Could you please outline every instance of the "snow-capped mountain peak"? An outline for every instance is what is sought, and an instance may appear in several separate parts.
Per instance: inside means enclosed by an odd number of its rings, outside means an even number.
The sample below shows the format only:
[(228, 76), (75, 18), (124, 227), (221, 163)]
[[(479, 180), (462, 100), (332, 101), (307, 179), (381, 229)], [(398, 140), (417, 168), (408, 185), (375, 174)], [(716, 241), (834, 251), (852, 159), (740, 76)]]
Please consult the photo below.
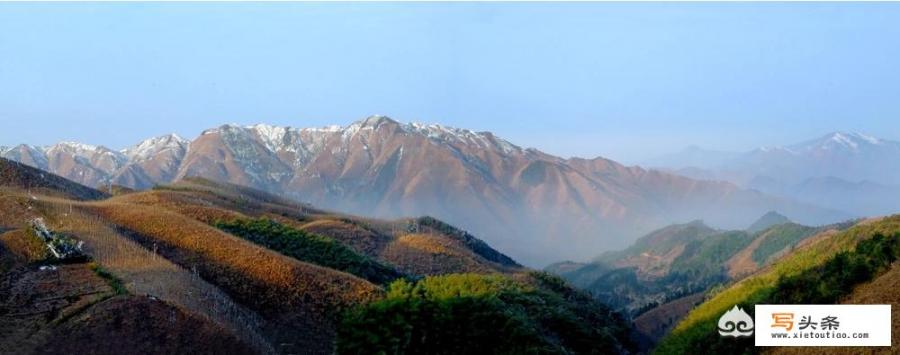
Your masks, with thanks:
[(283, 145), (286, 134), (292, 128), (263, 124), (256, 124), (256, 125), (244, 127), (256, 132), (258, 137), (269, 150), (274, 152), (279, 150)]
[(189, 141), (181, 137), (174, 133), (147, 139), (134, 146), (119, 151), (126, 156), (131, 161), (141, 161), (149, 159), (155, 155), (167, 150), (174, 149), (185, 149)]
[(832, 132), (820, 138), (798, 144), (791, 147), (793, 150), (810, 152), (815, 151), (843, 151), (856, 153), (868, 147), (877, 147), (885, 145), (888, 141), (880, 139), (860, 133), (852, 132)]
[(47, 148), (48, 151), (53, 150), (61, 150), (79, 152), (88, 152), (93, 153), (98, 151), (99, 147), (94, 145), (85, 144), (71, 141), (63, 141), (58, 143)]
[(300, 129), (300, 131), (309, 132), (320, 132), (331, 133), (340, 132), (343, 128), (342, 126), (338, 125), (331, 125), (327, 126), (319, 127), (304, 128)]
[(402, 126), (404, 131), (408, 132), (421, 134), (437, 142), (469, 144), (477, 146), (480, 148), (497, 148), (505, 154), (515, 152), (523, 152), (522, 148), (495, 136), (489, 132), (475, 132), (471, 130), (445, 126), (438, 124), (425, 124), (417, 122), (411, 122)]
[(849, 133), (843, 132), (835, 132), (830, 135), (829, 140), (846, 146), (854, 148), (858, 148), (860, 143), (866, 143), (874, 145), (878, 145), (882, 143), (880, 139), (863, 134), (854, 132)]
[(48, 155), (57, 154), (70, 154), (75, 157), (92, 160), (93, 159), (106, 159), (110, 160), (112, 165), (121, 165), (127, 160), (126, 156), (120, 152), (113, 150), (101, 145), (93, 145), (69, 141), (64, 141), (54, 145), (40, 149)]

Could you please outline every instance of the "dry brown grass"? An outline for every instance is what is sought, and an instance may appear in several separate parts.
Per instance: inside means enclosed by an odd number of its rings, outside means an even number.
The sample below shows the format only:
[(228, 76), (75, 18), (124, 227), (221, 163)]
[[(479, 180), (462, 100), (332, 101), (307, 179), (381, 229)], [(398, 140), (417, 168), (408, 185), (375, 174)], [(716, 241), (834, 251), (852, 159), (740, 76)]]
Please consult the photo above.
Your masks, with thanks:
[(45, 245), (36, 237), (27, 231), (22, 229), (17, 229), (0, 235), (0, 244), (17, 258), (19, 262), (28, 263), (41, 260), (47, 257), (49, 253)]
[(34, 350), (53, 336), (53, 324), (70, 315), (75, 314), (89, 305), (113, 294), (113, 290), (85, 264), (60, 265), (56, 271), (41, 271), (34, 267), (22, 266), (3, 274), (0, 280), (0, 354), (40, 354)]
[(197, 270), (198, 276), (222, 288), (237, 301), (257, 312), (266, 320), (262, 331), (275, 344), (292, 344), (307, 353), (329, 353), (333, 351), (334, 321), (340, 309), (380, 298), (384, 291), (378, 286), (349, 274), (299, 261), (223, 232), (202, 222), (164, 208), (127, 203), (105, 201), (86, 205), (90, 211), (124, 229), (126, 234), (148, 248), (154, 246), (162, 256), (189, 270)]
[(638, 332), (655, 343), (664, 337), (677, 323), (681, 319), (696, 305), (703, 302), (704, 298), (704, 293), (698, 293), (671, 301), (644, 313), (634, 319), (634, 326)]
[(321, 215), (330, 213), (290, 200), (265, 192), (233, 184), (212, 182), (204, 179), (189, 178), (170, 185), (160, 187), (155, 191), (167, 191), (187, 193), (195, 196), (199, 196), (208, 202), (223, 208), (253, 215), (257, 211), (264, 210), (274, 214), (300, 220), (304, 220), (308, 215), (313, 214)]
[[(249, 343), (262, 336), (268, 339), (267, 344), (289, 343), (287, 351), (307, 353), (329, 353), (333, 351), (334, 321), (340, 309), (380, 298), (384, 290), (370, 282), (346, 273), (296, 260), (224, 232), (208, 224), (220, 220), (264, 217), (313, 233), (333, 238), (363, 253), (420, 275), (466, 272), (490, 273), (497, 270), (494, 265), (471, 251), (460, 241), (435, 231), (419, 234), (403, 234), (406, 221), (384, 222), (325, 212), (248, 189), (189, 181), (173, 188), (121, 194), (103, 201), (79, 202), (55, 196), (35, 196), (17, 189), (5, 188), (10, 193), (0, 193), (0, 206), (9, 206), (0, 212), (0, 234), (4, 224), (18, 228), (33, 217), (43, 216), (51, 228), (85, 241), (87, 252), (107, 270), (120, 279), (129, 291), (139, 295), (150, 294), (226, 327)], [(21, 232), (11, 232), (0, 239), (21, 242)], [(29, 249), (15, 244), (11, 249)], [(237, 324), (248, 319), (248, 324)]]
[(109, 202), (133, 204), (163, 208), (208, 224), (221, 220), (251, 217), (264, 217), (301, 230), (334, 239), (363, 254), (394, 266), (401, 271), (418, 275), (434, 275), (461, 272), (503, 272), (510, 271), (479, 256), (463, 245), (460, 241), (428, 228), (428, 233), (407, 234), (405, 230), (406, 221), (386, 222), (323, 212), (280, 200), (276, 203), (258, 200), (259, 194), (236, 193), (231, 186), (216, 188), (214, 183), (204, 182), (205, 184), (179, 183), (172, 187), (111, 198)]
[(297, 228), (307, 232), (330, 237), (344, 244), (358, 252), (374, 258), (379, 258), (383, 250), (394, 238), (390, 236), (376, 233), (353, 224), (339, 220), (329, 219), (321, 219), (306, 223), (291, 223)]
[(130, 293), (138, 295), (152, 295), (209, 319), (238, 335), (243, 341), (261, 352), (270, 352), (271, 345), (263, 338), (261, 328), (263, 321), (258, 315), (233, 301), (217, 287), (203, 280), (198, 276), (145, 248), (119, 233), (105, 221), (84, 210), (84, 205), (67, 201), (44, 201), (37, 206), (52, 229), (70, 235), (85, 242), (85, 250), (98, 264), (121, 280)]
[(770, 229), (769, 231), (757, 237), (743, 249), (729, 259), (726, 264), (726, 269), (729, 277), (733, 279), (750, 274), (758, 269), (759, 267), (752, 257), (753, 253), (760, 245), (773, 232)]
[(0, 187), (0, 228), (9, 229), (19, 228), (33, 218), (40, 215), (32, 208), (35, 202), (25, 191), (3, 187)]
[(428, 234), (403, 234), (383, 250), (382, 257), (389, 262), (397, 266), (404, 272), (420, 275), (435, 275), (470, 272), (475, 273), (489, 273), (498, 272), (488, 263), (481, 260), (466, 249), (447, 239), (438, 238)]
[(104, 198), (105, 194), (96, 190), (71, 181), (51, 173), (47, 172), (13, 161), (8, 160), (4, 158), (0, 158), (0, 186), (4, 186), (19, 189), (26, 191), (30, 194), (36, 194), (84, 200), (90, 200)]
[(98, 203), (90, 205), (92, 209), (105, 218), (140, 235), (184, 252), (183, 262), (196, 261), (196, 266), (206, 268), (212, 277), (222, 281), (224, 285), (249, 299), (253, 299), (264, 304), (279, 305), (275, 308), (311, 307), (320, 312), (373, 299), (381, 293), (380, 288), (355, 276), (295, 260), (233, 236), (200, 222), (170, 211), (140, 205), (116, 203)]
[[(247, 354), (254, 351), (236, 337), (209, 320), (190, 313), (176, 306), (157, 300), (141, 296), (118, 296), (92, 306), (54, 329), (53, 334), (46, 343), (39, 347), (36, 354), (121, 354), (125, 352), (138, 351), (142, 354)], [(97, 341), (98, 335), (102, 336), (102, 341)]]

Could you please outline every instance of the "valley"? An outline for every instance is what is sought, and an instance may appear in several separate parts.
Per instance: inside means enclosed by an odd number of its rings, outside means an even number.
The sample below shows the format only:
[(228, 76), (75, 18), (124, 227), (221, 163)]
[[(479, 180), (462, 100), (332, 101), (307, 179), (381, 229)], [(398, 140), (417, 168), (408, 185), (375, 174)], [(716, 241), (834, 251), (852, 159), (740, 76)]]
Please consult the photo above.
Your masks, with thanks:
[[(1, 160), (3, 209), (0, 264), (3, 270), (1, 324), (11, 331), (2, 344), (17, 344), (20, 353), (57, 352), (61, 340), (74, 346), (97, 335), (136, 332), (134, 328), (109, 329), (108, 321), (134, 325), (133, 311), (167, 314), (175, 323), (155, 322), (151, 331), (167, 334), (165, 341), (129, 345), (162, 352), (169, 347), (185, 350), (183, 325), (197, 323), (214, 343), (191, 344), (192, 352), (279, 353), (357, 353), (372, 348), (401, 353), (458, 353), (493, 347), (491, 352), (523, 352), (536, 348), (583, 353), (598, 345), (622, 353), (681, 353), (684, 346), (725, 346), (703, 330), (724, 302), (739, 303), (798, 290), (787, 278), (801, 270), (813, 270), (856, 243), (880, 243), (898, 230), (893, 217), (862, 220), (813, 227), (799, 224), (771, 210), (740, 230), (720, 230), (698, 220), (654, 230), (623, 250), (604, 252), (589, 263), (563, 262), (546, 267), (547, 273), (530, 270), (469, 233), (432, 217), (382, 220), (329, 211), (248, 187), (193, 177), (143, 190), (116, 188), (101, 192), (14, 161)], [(88, 259), (66, 264), (56, 263), (32, 232), (34, 218), (41, 218), (51, 232), (81, 242)], [(889, 282), (892, 271), (880, 276), (887, 264), (873, 267), (871, 276), (853, 282)], [(836, 285), (827, 303), (854, 296), (848, 286)], [(405, 341), (425, 334), (457, 345)], [(522, 339), (493, 340), (497, 331), (521, 334)], [(422, 319), (443, 319), (445, 328), (433, 328)], [(64, 299), (66, 303), (31, 303), (30, 299)], [(38, 296), (27, 293), (42, 289), (60, 296)], [(734, 300), (735, 291), (749, 295)], [(67, 282), (83, 285), (73, 289)]]
[[(0, 160), (2, 217), (0, 301), (0, 328), (12, 330), (0, 342), (0, 347), (20, 353), (58, 353), (64, 349), (92, 349), (98, 353), (111, 353), (118, 345), (144, 349), (146, 353), (166, 353), (167, 349), (197, 353), (359, 353), (359, 347), (411, 352), (420, 347), (441, 348), (438, 342), (455, 342), (472, 348), (446, 348), (448, 353), (492, 345), (496, 351), (525, 351), (532, 348), (551, 349), (555, 354), (592, 347), (615, 348), (623, 352), (633, 347), (625, 321), (600, 303), (552, 276), (528, 269), (468, 233), (431, 217), (396, 220), (376, 220), (322, 210), (249, 188), (194, 178), (144, 191), (124, 191), (110, 196), (16, 162)], [(436, 324), (466, 324), (470, 331), (416, 330), (432, 334), (427, 342), (403, 345), (393, 341), (403, 334), (362, 327), (355, 316), (390, 305), (392, 314), (408, 314), (410, 325), (437, 312), (421, 306), (451, 307), (460, 309), (439, 317)], [(87, 259), (65, 263), (48, 254), (28, 223), (40, 217), (50, 232), (82, 242)], [(521, 341), (492, 343), (499, 332), (511, 331), (498, 324), (527, 328), (539, 327), (541, 331), (522, 334)], [(450, 292), (455, 297), (439, 296), (418, 300), (395, 296), (401, 290), (421, 287), (438, 292)], [(550, 316), (536, 305), (548, 303), (568, 311)], [(185, 343), (185, 338), (201, 333), (205, 342)], [(515, 303), (524, 309), (513, 316), (504, 311)], [(34, 299), (61, 300), (65, 302), (34, 303)], [(571, 334), (568, 327), (585, 330)], [(364, 322), (382, 322), (376, 318)]]

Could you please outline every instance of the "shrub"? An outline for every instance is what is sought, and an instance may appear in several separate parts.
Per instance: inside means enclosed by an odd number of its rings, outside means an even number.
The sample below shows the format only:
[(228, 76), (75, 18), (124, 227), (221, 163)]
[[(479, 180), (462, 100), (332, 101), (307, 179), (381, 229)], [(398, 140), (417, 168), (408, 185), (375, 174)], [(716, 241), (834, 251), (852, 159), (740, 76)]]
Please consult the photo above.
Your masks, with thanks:
[(265, 218), (257, 219), (234, 219), (226, 221), (216, 221), (213, 225), (225, 231), (243, 238), (260, 245), (296, 259), (339, 270), (353, 274), (376, 283), (385, 284), (404, 275), (393, 269), (356, 252), (335, 240), (296, 229)]
[(346, 313), (338, 332), (337, 352), (347, 354), (373, 353), (410, 354), (472, 354), (476, 353), (509, 354), (621, 352), (628, 336), (622, 319), (585, 297), (581, 298), (570, 288), (561, 293), (546, 289), (542, 286), (563, 288), (558, 279), (549, 279), (536, 274), (528, 275), (530, 282), (525, 282), (503, 275), (454, 274), (442, 276), (427, 277), (415, 283), (404, 280), (395, 281), (390, 285), (386, 299), (356, 308)]
[(850, 293), (855, 285), (871, 280), (874, 276), (888, 268), (900, 252), (900, 236), (896, 235), (889, 238), (879, 233), (869, 239), (861, 241), (854, 250), (841, 252), (834, 256), (821, 266), (800, 274), (780, 277), (771, 298), (774, 303), (800, 303), (825, 304), (837, 302), (841, 297)]
[[(737, 304), (752, 315), (754, 304), (824, 304), (835, 303), (852, 292), (855, 286), (873, 279), (890, 267), (900, 254), (900, 217), (895, 216), (871, 225), (860, 225), (815, 245), (773, 265), (770, 271), (747, 279), (720, 293), (694, 310), (661, 344), (654, 352), (661, 354), (678, 354), (687, 352), (722, 353), (755, 353), (752, 341), (723, 340), (715, 331), (717, 319), (724, 310)], [(884, 233), (891, 233), (889, 238)]]
[(92, 271), (98, 276), (106, 281), (108, 285), (112, 288), (116, 295), (123, 295), (128, 293), (127, 289), (126, 289), (121, 280), (116, 277), (111, 273), (95, 262), (91, 262), (89, 265)]

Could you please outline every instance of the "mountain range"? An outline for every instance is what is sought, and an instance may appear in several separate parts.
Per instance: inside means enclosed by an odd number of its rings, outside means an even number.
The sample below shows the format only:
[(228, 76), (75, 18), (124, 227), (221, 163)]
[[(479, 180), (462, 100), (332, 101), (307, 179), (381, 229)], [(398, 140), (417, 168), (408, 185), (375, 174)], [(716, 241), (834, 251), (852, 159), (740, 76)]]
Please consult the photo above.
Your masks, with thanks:
[(729, 181), (743, 187), (823, 207), (841, 210), (856, 216), (886, 215), (900, 211), (900, 142), (874, 137), (860, 133), (846, 132), (833, 132), (818, 138), (786, 146), (764, 147), (741, 153), (709, 150), (694, 146), (689, 147), (680, 152), (645, 161), (642, 165), (663, 169), (670, 172), (697, 179)]
[(541, 265), (564, 259), (585, 260), (606, 250), (622, 249), (641, 235), (670, 223), (700, 219), (719, 228), (742, 228), (767, 211), (775, 210), (796, 221), (808, 224), (823, 224), (845, 219), (849, 214), (737, 186), (729, 182), (699, 180), (661, 171), (625, 166), (609, 159), (560, 158), (534, 149), (521, 147), (491, 134), (433, 124), (401, 123), (384, 116), (372, 116), (343, 127), (297, 128), (259, 124), (251, 126), (225, 125), (204, 131), (191, 141), (173, 134), (149, 139), (122, 150), (71, 142), (42, 147), (26, 145), (0, 149), (0, 156), (42, 169), (89, 186), (119, 185), (142, 190), (194, 176), (256, 188), (331, 209), (383, 218), (423, 215), (434, 216), (470, 230), (527, 265)]

